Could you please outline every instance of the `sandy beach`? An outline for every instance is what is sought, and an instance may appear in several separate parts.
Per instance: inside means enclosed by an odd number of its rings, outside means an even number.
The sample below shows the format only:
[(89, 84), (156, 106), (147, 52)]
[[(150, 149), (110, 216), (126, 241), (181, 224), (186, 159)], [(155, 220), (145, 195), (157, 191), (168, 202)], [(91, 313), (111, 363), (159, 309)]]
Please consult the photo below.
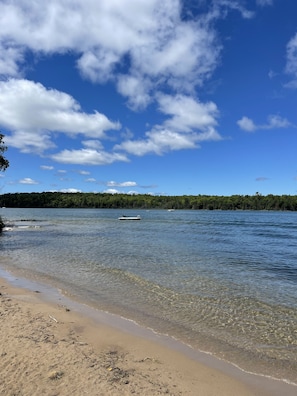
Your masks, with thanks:
[(206, 366), (176, 351), (149, 340), (94, 321), (90, 318), (79, 314), (63, 304), (55, 303), (44, 300), (43, 292), (16, 287), (5, 280), (0, 278), (0, 323), (1, 327), (0, 338), (0, 394), (9, 396), (16, 395), (128, 395), (218, 395), (235, 396), (269, 395), (269, 391), (250, 387), (218, 370)]

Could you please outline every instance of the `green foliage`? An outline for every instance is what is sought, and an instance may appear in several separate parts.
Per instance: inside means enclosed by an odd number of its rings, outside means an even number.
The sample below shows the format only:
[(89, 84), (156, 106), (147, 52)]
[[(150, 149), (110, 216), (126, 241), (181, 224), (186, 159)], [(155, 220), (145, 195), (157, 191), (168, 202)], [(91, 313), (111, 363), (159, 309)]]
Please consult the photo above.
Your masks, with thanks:
[[(9, 161), (3, 156), (3, 154), (7, 149), (7, 147), (5, 146), (3, 141), (4, 135), (0, 133), (0, 171), (5, 171), (9, 165)], [(4, 224), (1, 217), (0, 218), (0, 233), (1, 233), (4, 227)]]
[(31, 208), (102, 208), (129, 209), (180, 209), (203, 210), (266, 210), (297, 211), (297, 196), (283, 195), (279, 196), (275, 195), (270, 195), (264, 196), (257, 194), (251, 196), (247, 195), (217, 196), (200, 195), (192, 196), (156, 196), (140, 194), (138, 195), (95, 193), (72, 193), (50, 192), (45, 192), (41, 193), (24, 193), (4, 194), (0, 196), (0, 206)]
[(4, 144), (4, 140), (3, 142), (4, 135), (0, 133), (0, 171), (4, 171), (8, 168), (9, 164), (9, 162), (3, 155), (3, 154), (7, 149), (7, 148)]

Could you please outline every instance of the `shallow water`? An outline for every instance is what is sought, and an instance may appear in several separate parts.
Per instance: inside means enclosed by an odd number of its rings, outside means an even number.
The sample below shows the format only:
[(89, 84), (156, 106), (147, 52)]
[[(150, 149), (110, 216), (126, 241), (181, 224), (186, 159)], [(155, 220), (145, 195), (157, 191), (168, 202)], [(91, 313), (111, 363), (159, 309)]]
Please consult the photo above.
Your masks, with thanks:
[[(282, 212), (214, 211), (128, 211), (89, 209), (7, 209), (0, 209), (2, 218), (7, 219), (13, 227), (0, 238), (1, 257), (10, 269), (20, 269), (39, 279), (49, 282), (96, 307), (120, 314), (156, 331), (170, 335), (198, 349), (207, 351), (236, 364), (245, 370), (297, 382), (297, 213)], [(121, 214), (141, 215), (142, 221), (117, 221)]]

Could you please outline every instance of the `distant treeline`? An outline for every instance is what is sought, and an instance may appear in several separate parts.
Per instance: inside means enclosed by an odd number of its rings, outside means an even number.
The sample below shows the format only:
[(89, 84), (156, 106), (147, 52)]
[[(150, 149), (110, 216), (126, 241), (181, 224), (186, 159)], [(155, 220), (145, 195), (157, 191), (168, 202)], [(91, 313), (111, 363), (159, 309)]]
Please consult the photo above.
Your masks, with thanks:
[(297, 196), (285, 195), (262, 195), (257, 193), (254, 195), (211, 196), (205, 195), (161, 196), (155, 196), (147, 194), (132, 195), (124, 194), (92, 193), (73, 193), (51, 192), (44, 192), (42, 193), (12, 193), (0, 195), (0, 206), (4, 207), (21, 208), (98, 208), (133, 209), (181, 209), (204, 210), (266, 210), (297, 211)]

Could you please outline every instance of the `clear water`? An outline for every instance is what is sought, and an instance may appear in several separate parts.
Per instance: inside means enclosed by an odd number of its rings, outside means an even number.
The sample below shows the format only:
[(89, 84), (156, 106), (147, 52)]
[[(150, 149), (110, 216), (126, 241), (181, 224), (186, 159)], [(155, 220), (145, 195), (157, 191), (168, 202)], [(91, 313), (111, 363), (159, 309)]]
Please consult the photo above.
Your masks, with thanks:
[[(12, 231), (5, 232), (0, 239), (1, 263), (10, 269), (21, 269), (42, 280), (47, 281), (67, 291), (77, 298), (97, 307), (132, 319), (159, 332), (168, 334), (198, 349), (210, 352), (239, 366), (245, 370), (288, 380), (297, 383), (297, 213), (282, 212), (214, 211), (128, 211), (89, 209), (7, 209), (0, 209), (2, 217), (13, 224)], [(141, 215), (142, 221), (120, 221), (116, 219), (122, 214)]]

